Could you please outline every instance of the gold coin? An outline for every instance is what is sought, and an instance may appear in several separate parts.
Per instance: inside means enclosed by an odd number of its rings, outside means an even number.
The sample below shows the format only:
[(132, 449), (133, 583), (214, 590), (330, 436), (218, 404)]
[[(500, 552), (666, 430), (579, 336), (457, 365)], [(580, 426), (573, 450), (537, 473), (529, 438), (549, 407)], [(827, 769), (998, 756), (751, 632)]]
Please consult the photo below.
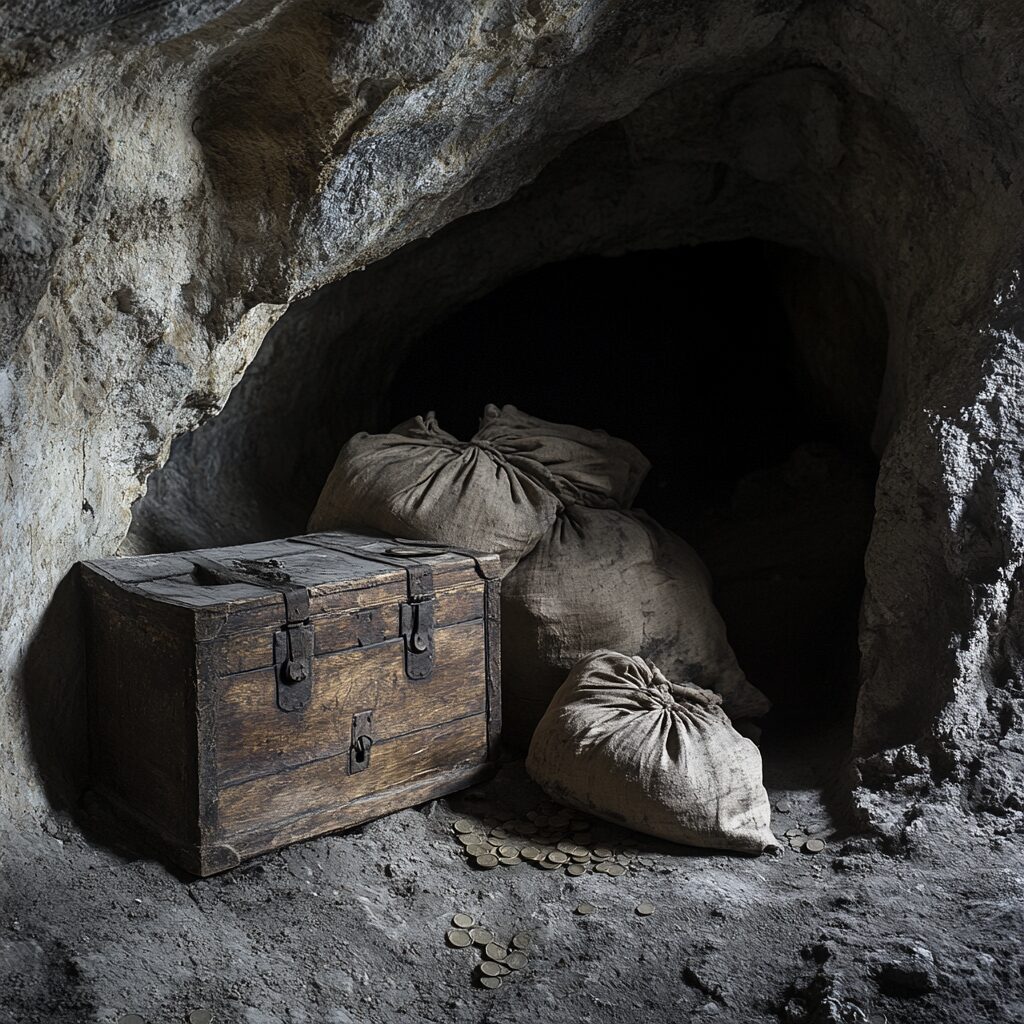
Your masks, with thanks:
[(616, 864), (609, 865), (606, 873), (610, 876), (614, 877), (618, 877), (626, 873), (626, 869), (623, 865)]
[(636, 913), (641, 916), (648, 916), (654, 913), (656, 908), (653, 904), (647, 901), (644, 901), (637, 905), (636, 909)]
[(458, 913), (453, 916), (452, 923), (456, 928), (463, 929), (469, 929), (474, 925), (474, 921), (472, 917), (463, 913)]
[(551, 863), (557, 865), (563, 865), (569, 861), (568, 855), (563, 852), (556, 851), (549, 854), (547, 860)]
[(503, 856), (499, 857), (499, 861), (502, 865), (509, 866), (513, 866), (522, 862), (520, 857), (516, 856)]
[(587, 902), (582, 902), (576, 906), (575, 912), (580, 915), (587, 916), (593, 914), (596, 909), (593, 905)]
[(481, 976), (480, 983), (485, 989), (496, 989), (501, 987), (502, 983), (502, 979), (499, 977)]
[(476, 833), (457, 834), (457, 839), (463, 846), (467, 846), (483, 844), (485, 840), (483, 837)]
[(484, 946), (493, 941), (493, 935), (487, 929), (480, 927), (476, 927), (470, 930), (470, 935), (473, 943)]
[(505, 965), (512, 970), (520, 970), (526, 967), (528, 963), (528, 958), (522, 951), (514, 950), (508, 954), (505, 961)]
[(503, 828), (492, 828), (489, 834), (490, 838), (500, 840), (505, 840), (509, 838), (509, 833)]
[(471, 857), (477, 857), (492, 853), (492, 847), (484, 844), (475, 844), (470, 846), (466, 847), (466, 853)]
[(575, 851), (576, 847), (575, 843), (567, 841), (562, 841), (557, 844), (557, 849), (561, 852), (570, 855)]
[(485, 946), (484, 955), (493, 961), (504, 961), (508, 951), (507, 948), (496, 942), (492, 941)]
[(587, 870), (585, 864), (575, 863), (568, 866), (566, 870), (568, 875), (576, 877), (586, 874)]
[(590, 854), (586, 852), (582, 853), (575, 853), (571, 855), (572, 860), (577, 863), (586, 863), (590, 861)]
[(604, 847), (595, 847), (591, 852), (592, 858), (599, 860), (607, 860), (613, 858), (613, 852), (610, 848)]
[(200, 1008), (191, 1011), (188, 1016), (188, 1024), (212, 1024), (214, 1017), (213, 1011), (205, 1008)]
[(789, 841), (791, 846), (795, 849), (801, 848), (807, 840), (807, 836), (803, 834), (797, 834), (790, 837)]
[(498, 978), (502, 972), (499, 964), (485, 960), (480, 966), (480, 973), (485, 977)]
[(610, 872), (611, 868), (617, 866), (607, 861), (600, 861), (594, 865), (593, 870), (596, 873), (607, 874)]
[(531, 846), (524, 846), (520, 851), (520, 856), (524, 859), (530, 861), (535, 861), (541, 859), (541, 852), (537, 847)]
[(537, 862), (538, 866), (545, 870), (558, 870), (562, 865), (556, 862), (545, 859)]
[(804, 846), (804, 850), (809, 853), (819, 853), (823, 851), (825, 847), (825, 843), (821, 840), (817, 839), (809, 839)]
[(463, 948), (472, 944), (473, 940), (470, 933), (462, 928), (452, 928), (447, 931), (446, 936), (449, 943), (454, 947), (459, 948)]
[(454, 822), (454, 830), (458, 833), (467, 834), (475, 831), (475, 824), (467, 819), (459, 819)]
[(789, 828), (782, 834), (788, 838), (800, 834), (800, 829), (796, 828)]
[(514, 845), (508, 844), (498, 847), (498, 854), (503, 857), (514, 857), (520, 855), (520, 849)]
[(520, 932), (513, 935), (512, 941), (512, 945), (516, 950), (523, 951), (528, 950), (531, 944), (531, 937), (529, 933), (524, 932)]
[(498, 858), (494, 854), (488, 853), (474, 857), (474, 862), (477, 867), (484, 869), (491, 869), (497, 866), (499, 862)]

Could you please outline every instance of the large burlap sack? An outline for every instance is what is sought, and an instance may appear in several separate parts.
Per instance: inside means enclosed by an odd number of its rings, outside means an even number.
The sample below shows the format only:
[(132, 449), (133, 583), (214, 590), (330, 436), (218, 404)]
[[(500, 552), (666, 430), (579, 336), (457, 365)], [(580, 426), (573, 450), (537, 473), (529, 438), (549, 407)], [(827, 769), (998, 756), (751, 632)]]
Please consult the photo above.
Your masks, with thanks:
[(485, 408), (479, 432), (467, 443), (442, 430), (433, 413), (407, 421), (384, 435), (356, 434), (342, 449), (309, 522), (310, 531), (366, 526), (392, 536), (436, 541), (501, 554), (504, 572), (513, 566), (551, 526), (565, 499), (607, 502), (631, 500), (650, 465), (634, 446), (601, 432), (548, 422), (519, 412), (514, 406)]
[(651, 662), (602, 649), (582, 660), (559, 688), (533, 736), (526, 762), (528, 773), (553, 799), (619, 824), (677, 843), (755, 853), (777, 843), (770, 829), (770, 803), (762, 784), (761, 757), (756, 745), (735, 731), (719, 705), (721, 698), (707, 689), (670, 682)]
[(565, 508), (534, 548), (504, 580), (502, 590), (502, 658), (504, 727), (511, 741), (524, 745), (568, 672), (584, 656), (597, 649), (613, 649), (656, 661), (670, 678), (713, 690), (722, 696), (725, 710), (734, 719), (761, 716), (771, 707), (767, 698), (747, 681), (728, 642), (724, 624), (712, 601), (709, 575), (697, 554), (681, 539), (641, 512), (576, 505)]
[(505, 572), (530, 549), (552, 523), (562, 504), (555, 494), (556, 486), (532, 460), (513, 451), (506, 452), (486, 440), (464, 443), (442, 430), (433, 413), (415, 418), (382, 435), (356, 434), (343, 447), (308, 524), (311, 531), (365, 526), (392, 536), (438, 541), (470, 549), (500, 554)]

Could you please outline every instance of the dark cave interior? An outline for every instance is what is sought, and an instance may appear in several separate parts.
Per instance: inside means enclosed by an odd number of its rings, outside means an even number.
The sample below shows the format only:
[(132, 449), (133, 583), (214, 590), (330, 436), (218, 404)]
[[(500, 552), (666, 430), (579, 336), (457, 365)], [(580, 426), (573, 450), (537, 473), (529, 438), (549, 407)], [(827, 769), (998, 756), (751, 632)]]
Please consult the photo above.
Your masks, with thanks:
[[(279, 321), (221, 415), (175, 441), (168, 464), (150, 479), (148, 495), (136, 505), (133, 531), (146, 549), (165, 551), (262, 540), (301, 532), (340, 446), (358, 429), (377, 433), (433, 408), (443, 428), (463, 439), (471, 438), (486, 403), (512, 404), (537, 417), (605, 430), (634, 443), (653, 465), (635, 504), (692, 544), (712, 571), (716, 600), (742, 668), (776, 705), (771, 717), (780, 722), (849, 718), (855, 705), (859, 659), (857, 637), (864, 554), (871, 529), (877, 458), (871, 444), (886, 356), (886, 317), (875, 291), (844, 268), (801, 250), (749, 239), (577, 258), (542, 265), (417, 320), (415, 302), (404, 314), (412, 329), (367, 334), (347, 311), (345, 282), (322, 289), (293, 307)], [(371, 270), (358, 280), (362, 302), (403, 303)]]
[[(798, 343), (789, 317), (801, 310), (782, 301), (787, 282), (772, 269), (793, 251), (751, 240), (638, 252), (615, 257), (584, 257), (535, 269), (456, 311), (414, 342), (396, 368), (377, 430), (433, 408), (443, 428), (464, 439), (472, 436), (485, 403), (510, 403), (544, 419), (600, 428), (637, 444), (653, 465), (635, 504), (687, 539), (705, 559), (715, 581), (715, 598), (742, 667), (776, 704), (776, 717), (784, 720), (849, 716), (856, 696), (858, 611), (863, 587), (863, 556), (871, 525), (876, 460), (870, 449), (870, 418), (847, 415), (823, 381), (806, 322)], [(877, 404), (885, 340), (873, 339), (866, 351), (839, 356), (860, 366), (845, 388), (874, 389), (860, 404)]]

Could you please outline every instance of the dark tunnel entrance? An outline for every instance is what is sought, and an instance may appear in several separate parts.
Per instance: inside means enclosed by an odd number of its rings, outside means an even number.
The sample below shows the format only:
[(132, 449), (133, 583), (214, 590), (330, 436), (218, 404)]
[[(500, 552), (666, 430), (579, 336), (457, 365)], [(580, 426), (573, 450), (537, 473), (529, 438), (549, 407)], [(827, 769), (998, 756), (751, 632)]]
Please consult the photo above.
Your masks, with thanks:
[[(792, 250), (747, 240), (605, 257), (586, 257), (539, 268), (464, 306), (414, 342), (396, 368), (379, 427), (434, 409), (443, 427), (462, 439), (472, 436), (485, 403), (509, 403), (544, 419), (602, 429), (635, 443), (653, 464), (635, 505), (684, 537), (702, 555), (714, 579), (715, 599), (742, 667), (776, 705), (778, 719), (851, 715), (856, 695), (858, 614), (863, 587), (863, 558), (871, 527), (876, 463), (869, 441), (884, 363), (884, 318), (873, 296), (842, 273)], [(857, 336), (836, 337), (814, 314), (817, 302), (844, 303), (832, 289), (862, 290)], [(816, 277), (831, 277), (808, 299), (807, 283)]]
[[(411, 248), (296, 303), (276, 325), (221, 414), (174, 443), (168, 464), (151, 478), (148, 495), (137, 504), (127, 550), (173, 550), (268, 539), (302, 532), (340, 447), (356, 431), (383, 432), (404, 419), (434, 409), (443, 428), (463, 439), (471, 438), (486, 403), (511, 404), (537, 417), (606, 431), (636, 444), (653, 465), (635, 504), (684, 538), (702, 556), (714, 579), (714, 597), (742, 668), (775, 703), (775, 720), (841, 718), (853, 713), (858, 675), (857, 630), (877, 462), (870, 444), (886, 355), (886, 319), (875, 291), (838, 265), (795, 249), (747, 240), (567, 259), (472, 287), (457, 248), (444, 248), (453, 266)], [(439, 275), (448, 298), (439, 301), (415, 272)], [(388, 285), (391, 272), (398, 273), (399, 291)]]

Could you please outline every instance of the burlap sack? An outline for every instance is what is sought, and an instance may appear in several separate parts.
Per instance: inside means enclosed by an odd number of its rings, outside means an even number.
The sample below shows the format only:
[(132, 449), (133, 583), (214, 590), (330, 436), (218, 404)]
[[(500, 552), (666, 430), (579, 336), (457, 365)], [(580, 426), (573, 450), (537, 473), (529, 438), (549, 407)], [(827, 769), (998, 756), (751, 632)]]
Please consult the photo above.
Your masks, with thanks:
[(471, 549), (500, 554), (505, 572), (530, 549), (553, 522), (563, 503), (555, 496), (556, 485), (532, 459), (486, 441), (462, 442), (441, 429), (433, 413), (417, 417), (382, 435), (355, 434), (342, 449), (309, 521), (310, 532), (364, 526), (392, 536), (437, 541)]
[(725, 710), (734, 719), (764, 715), (771, 703), (747, 681), (728, 642), (725, 627), (711, 599), (709, 575), (696, 553), (681, 539), (641, 512), (573, 505), (563, 510), (535, 547), (504, 580), (502, 590), (502, 656), (504, 727), (510, 741), (524, 745), (568, 671), (590, 651), (609, 648), (656, 661), (672, 679), (714, 690), (722, 696)]
[(756, 853), (777, 842), (770, 829), (770, 803), (762, 784), (761, 757), (756, 745), (735, 731), (719, 705), (719, 696), (703, 688), (672, 683), (650, 662), (602, 649), (579, 662), (559, 689), (533, 735), (526, 763), (529, 774), (553, 799), (623, 826), (678, 843)]
[(433, 413), (407, 421), (384, 435), (357, 434), (343, 447), (308, 524), (311, 531), (366, 526), (392, 536), (439, 541), (470, 549), (500, 553), (505, 572), (527, 553), (552, 524), (565, 499), (599, 503), (631, 501), (650, 465), (634, 446), (601, 432), (548, 422), (519, 412), (514, 406), (486, 406), (478, 433), (466, 443), (442, 430)]
[(510, 405), (500, 408), (490, 403), (485, 409), (475, 441), (490, 443), (505, 454), (527, 457), (546, 471), (546, 479), (553, 481), (559, 497), (566, 502), (582, 501), (593, 506), (609, 504), (629, 507), (650, 469), (650, 463), (636, 447), (603, 431), (550, 422), (531, 416)]

